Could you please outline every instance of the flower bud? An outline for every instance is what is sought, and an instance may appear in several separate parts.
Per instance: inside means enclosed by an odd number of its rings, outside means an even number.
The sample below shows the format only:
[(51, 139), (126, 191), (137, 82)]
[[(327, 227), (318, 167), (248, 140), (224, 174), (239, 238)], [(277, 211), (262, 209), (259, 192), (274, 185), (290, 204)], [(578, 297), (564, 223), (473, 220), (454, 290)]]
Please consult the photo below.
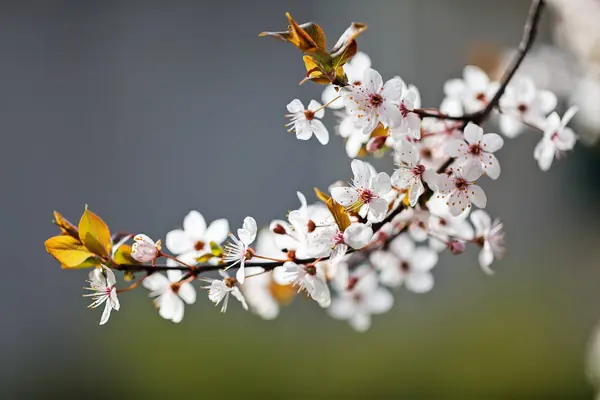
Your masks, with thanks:
[(453, 239), (448, 242), (447, 246), (450, 252), (455, 255), (460, 254), (465, 250), (466, 246), (464, 242), (457, 240)]
[(387, 136), (377, 136), (372, 138), (367, 142), (366, 149), (369, 152), (375, 152), (381, 149), (385, 145), (387, 138)]
[(155, 242), (145, 234), (139, 234), (134, 237), (135, 242), (132, 246), (131, 255), (137, 262), (145, 263), (153, 261), (159, 256), (161, 247), (161, 241)]

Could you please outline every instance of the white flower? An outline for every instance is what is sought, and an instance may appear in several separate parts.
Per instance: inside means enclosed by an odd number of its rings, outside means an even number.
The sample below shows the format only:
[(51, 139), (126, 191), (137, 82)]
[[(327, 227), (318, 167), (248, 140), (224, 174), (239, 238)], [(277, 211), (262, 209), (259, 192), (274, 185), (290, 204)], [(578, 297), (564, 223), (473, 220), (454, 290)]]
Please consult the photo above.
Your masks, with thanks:
[(430, 291), (434, 284), (434, 278), (430, 271), (434, 267), (438, 260), (438, 254), (432, 249), (428, 247), (416, 247), (413, 241), (406, 235), (401, 235), (390, 242), (389, 251), (378, 250), (372, 253), (370, 259), (371, 263), (380, 271), (380, 280), (385, 286), (396, 287), (404, 284), (407, 289), (415, 293), (425, 293)]
[(84, 294), (85, 297), (92, 297), (93, 302), (87, 307), (95, 308), (104, 303), (106, 304), (99, 324), (102, 325), (108, 321), (112, 309), (119, 310), (120, 308), (120, 304), (117, 296), (116, 283), (116, 279), (114, 273), (108, 268), (103, 265), (99, 268), (96, 268), (90, 271), (88, 283), (89, 283), (90, 287), (84, 289), (92, 291), (92, 293)]
[(503, 140), (501, 136), (495, 133), (483, 134), (483, 129), (474, 123), (469, 122), (464, 130), (464, 135), (465, 139), (452, 140), (446, 143), (444, 150), (448, 156), (456, 158), (457, 166), (462, 167), (469, 163), (473, 163), (473, 167), (480, 168), (492, 179), (497, 179), (500, 174), (500, 166), (496, 157), (492, 154), (503, 147)]
[(243, 227), (237, 231), (238, 237), (230, 234), (231, 241), (226, 244), (224, 261), (227, 263), (232, 263), (227, 267), (230, 268), (238, 264), (240, 265), (236, 274), (236, 279), (241, 283), (243, 283), (245, 279), (245, 273), (244, 269), (245, 261), (249, 256), (250, 244), (255, 240), (257, 232), (257, 224), (254, 218), (250, 217), (246, 217), (243, 223)]
[(499, 121), (501, 130), (504, 135), (512, 138), (517, 136), (522, 130), (524, 126), (523, 122), (536, 125), (543, 121), (547, 115), (555, 109), (557, 102), (557, 98), (552, 92), (545, 90), (537, 90), (533, 81), (529, 78), (525, 77), (521, 77), (512, 84), (507, 87), (505, 92), (500, 99), (500, 107), (502, 114)]
[(486, 107), (489, 101), (497, 91), (499, 85), (495, 82), (490, 82), (486, 73), (478, 67), (469, 65), (465, 67), (463, 71), (463, 79), (453, 79), (446, 82), (444, 86), (444, 92), (447, 97), (442, 104), (443, 112), (453, 115), (461, 114), (459, 111), (462, 106), (466, 112), (471, 113), (479, 111)]
[(419, 139), (421, 136), (421, 118), (415, 113), (411, 111), (414, 109), (419, 108), (421, 103), (420, 94), (418, 90), (414, 85), (407, 86), (404, 87), (403, 94), (399, 107), (403, 118), (399, 126), (390, 132), (391, 136), (396, 136), (404, 134), (408, 134), (415, 139)]
[(474, 210), (471, 215), (471, 220), (475, 228), (475, 242), (479, 244), (482, 248), (479, 257), (479, 262), (482, 269), (489, 274), (494, 273), (489, 267), (495, 258), (502, 258), (505, 252), (503, 224), (498, 220), (492, 221), (489, 215), (484, 210)]
[(391, 189), (391, 184), (389, 176), (383, 172), (376, 174), (373, 168), (368, 164), (362, 161), (356, 159), (352, 161), (351, 166), (354, 176), (353, 181), (350, 187), (338, 187), (332, 188), (331, 193), (334, 200), (350, 210), (359, 210), (360, 215), (367, 215), (370, 222), (378, 222), (382, 221), (387, 213), (388, 203), (382, 196), (386, 195)]
[(534, 157), (538, 162), (540, 168), (544, 171), (549, 170), (554, 158), (559, 157), (565, 152), (573, 148), (577, 140), (575, 134), (572, 129), (566, 126), (577, 112), (577, 108), (573, 106), (566, 111), (562, 120), (556, 112), (549, 115), (546, 121), (542, 140), (537, 144), (534, 150)]
[(303, 104), (299, 99), (295, 99), (287, 105), (287, 109), (291, 113), (286, 116), (292, 120), (286, 126), (293, 125), (290, 130), (294, 130), (296, 133), (296, 137), (301, 140), (307, 140), (311, 138), (313, 133), (321, 144), (326, 145), (329, 140), (329, 134), (326, 127), (320, 119), (324, 117), (324, 109), (321, 104), (314, 100), (310, 102), (307, 109), (305, 109)]
[(463, 168), (454, 170), (452, 176), (442, 175), (438, 175), (437, 183), (431, 185), (442, 195), (446, 197), (446, 202), (452, 215), (456, 217), (471, 207), (471, 202), (480, 208), (485, 208), (487, 202), (487, 198), (482, 188), (474, 183), (481, 175), (481, 169), (469, 164)]
[(351, 290), (343, 290), (339, 295), (334, 297), (330, 306), (327, 311), (334, 318), (348, 321), (352, 328), (360, 332), (368, 330), (371, 325), (371, 315), (376, 314), (382, 314), (388, 312), (394, 303), (394, 299), (391, 293), (386, 289), (378, 285), (376, 274), (369, 272), (363, 276), (358, 278), (357, 282)]
[(373, 235), (373, 231), (370, 225), (354, 222), (342, 232), (335, 224), (317, 235), (314, 243), (317, 248), (316, 252), (321, 256), (330, 256), (330, 260), (331, 264), (337, 264), (350, 248), (359, 249), (370, 243)]
[(431, 170), (427, 170), (425, 166), (420, 163), (420, 155), (415, 146), (405, 141), (401, 141), (395, 148), (396, 154), (401, 163), (391, 177), (391, 182), (396, 188), (408, 191), (408, 196), (409, 204), (414, 207), (424, 190), (423, 180), (427, 181), (428, 177), (434, 172)]
[(194, 259), (210, 252), (210, 243), (222, 244), (226, 239), (229, 231), (229, 225), (226, 219), (219, 219), (214, 221), (207, 227), (206, 221), (202, 214), (192, 209), (186, 216), (183, 221), (183, 229), (176, 229), (167, 233), (165, 243), (168, 250), (174, 254), (183, 256), (187, 259)]
[(289, 261), (284, 263), (282, 267), (277, 267), (274, 272), (277, 276), (276, 281), (285, 284), (291, 284), (298, 287), (300, 291), (304, 290), (312, 298), (317, 301), (320, 306), (325, 308), (329, 306), (331, 302), (330, 290), (325, 281), (325, 275), (320, 265), (299, 265), (293, 262)]
[(403, 117), (399, 107), (399, 103), (402, 97), (402, 92), (404, 84), (399, 77), (394, 78), (388, 81), (384, 85), (380, 74), (376, 71), (372, 69), (367, 69), (364, 73), (361, 85), (351, 85), (344, 87), (341, 91), (342, 98), (347, 109), (354, 116), (361, 127), (364, 133), (371, 133), (380, 121), (386, 127), (397, 128), (402, 121)]
[(138, 234), (133, 238), (135, 242), (132, 246), (131, 251), (131, 256), (137, 261), (142, 263), (153, 262), (160, 254), (161, 246), (161, 242), (160, 240), (155, 243), (151, 238), (144, 234)]
[(183, 319), (184, 313), (184, 302), (191, 305), (195, 303), (196, 299), (196, 292), (192, 284), (188, 282), (179, 283), (183, 276), (182, 272), (178, 270), (167, 270), (167, 277), (159, 273), (154, 273), (146, 277), (142, 282), (144, 287), (150, 290), (150, 297), (157, 297), (154, 301), (159, 311), (160, 316), (175, 323), (179, 323)]
[[(364, 72), (371, 67), (371, 61), (369, 56), (363, 52), (359, 51), (347, 62), (345, 63), (343, 68), (349, 83), (355, 85), (361, 85), (360, 81), (363, 77)], [(344, 107), (343, 101), (339, 100), (333, 101), (339, 94), (334, 85), (327, 85), (322, 94), (322, 101), (325, 105), (329, 103), (328, 107), (332, 109), (340, 109)]]
[(453, 240), (466, 241), (472, 239), (474, 234), (473, 228), (467, 220), (468, 212), (463, 213), (458, 216), (453, 216), (450, 212), (449, 208), (444, 198), (433, 196), (427, 203), (427, 207), (430, 213), (430, 216), (427, 225), (430, 235), (429, 240), (429, 246), (436, 251), (442, 251), (448, 248), (448, 244)]
[(237, 281), (229, 276), (225, 271), (219, 271), (219, 272), (223, 279), (221, 280), (206, 278), (205, 281), (210, 282), (209, 286), (203, 287), (208, 290), (209, 299), (217, 305), (223, 301), (223, 304), (221, 310), (222, 313), (226, 312), (228, 304), (229, 296), (231, 294), (238, 300), (239, 300), (245, 310), (248, 310), (248, 305), (242, 293), (237, 285)]

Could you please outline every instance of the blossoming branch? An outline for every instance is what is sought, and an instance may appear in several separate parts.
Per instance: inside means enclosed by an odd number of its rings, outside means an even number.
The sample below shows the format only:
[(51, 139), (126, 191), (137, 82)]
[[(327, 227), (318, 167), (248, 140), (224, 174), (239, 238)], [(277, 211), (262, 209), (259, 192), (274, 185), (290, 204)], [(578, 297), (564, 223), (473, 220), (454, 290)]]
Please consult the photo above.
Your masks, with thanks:
[[(112, 233), (101, 218), (86, 208), (77, 226), (55, 211), (55, 223), (62, 232), (46, 241), (46, 249), (66, 269), (91, 268), (85, 296), (93, 297), (92, 308), (105, 304), (100, 324), (107, 323), (112, 310), (119, 310), (121, 294), (141, 286), (147, 288), (161, 317), (178, 323), (183, 319), (185, 306), (196, 303), (197, 287), (207, 291), (208, 299), (226, 311), (230, 298), (264, 319), (271, 319), (299, 292), (304, 292), (335, 318), (345, 320), (357, 331), (369, 329), (372, 315), (386, 313), (394, 303), (393, 293), (401, 287), (418, 294), (429, 292), (434, 287), (434, 269), (443, 250), (460, 255), (468, 245), (479, 247), (479, 264), (485, 273), (492, 274), (491, 264), (505, 253), (503, 224), (485, 213), (488, 198), (478, 182), (483, 179), (500, 179), (501, 166), (497, 156), (507, 139), (515, 138), (526, 128), (542, 134), (532, 153), (541, 170), (547, 171), (555, 160), (574, 147), (577, 137), (567, 125), (577, 110), (571, 108), (561, 117), (555, 110), (558, 101), (553, 93), (537, 89), (530, 78), (515, 75), (534, 41), (545, 1), (533, 1), (517, 54), (502, 79), (495, 83), (478, 67), (466, 65), (462, 78), (448, 80), (444, 85), (445, 98), (438, 108), (422, 108), (418, 89), (396, 76), (386, 80), (372, 67), (370, 58), (358, 49), (356, 38), (368, 27), (353, 22), (329, 51), (323, 30), (316, 23), (297, 24), (288, 13), (289, 26), (287, 31), (260, 33), (292, 44), (302, 52), (306, 73), (302, 81), (325, 85), (321, 101), (294, 99), (287, 104), (288, 129), (300, 140), (309, 140), (314, 136), (323, 146), (329, 143), (330, 131), (321, 119), (328, 110), (339, 118), (335, 132), (345, 139), (345, 149), (351, 160), (348, 176), (332, 184), (325, 192), (315, 189), (316, 202), (310, 204), (302, 193), (298, 193), (299, 206), (283, 219), (275, 220), (261, 230), (253, 217), (247, 217), (233, 234), (227, 220), (221, 219), (208, 223), (199, 211), (190, 211), (180, 227), (165, 234), (164, 244), (143, 234)], [(379, 172), (363, 158), (371, 154), (388, 155), (397, 164), (392, 172)], [(489, 118), (498, 118), (502, 135), (486, 132), (482, 125)], [(126, 283), (117, 287), (116, 271), (122, 272)]]

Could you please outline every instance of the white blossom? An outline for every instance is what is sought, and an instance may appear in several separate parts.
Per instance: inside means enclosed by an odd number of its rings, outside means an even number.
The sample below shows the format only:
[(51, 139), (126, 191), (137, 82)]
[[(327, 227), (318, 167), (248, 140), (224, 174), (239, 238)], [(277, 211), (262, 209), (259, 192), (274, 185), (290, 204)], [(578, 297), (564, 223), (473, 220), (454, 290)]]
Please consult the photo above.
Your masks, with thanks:
[(385, 313), (389, 311), (394, 303), (394, 299), (391, 293), (386, 289), (378, 285), (377, 276), (371, 271), (358, 278), (357, 282), (351, 290), (341, 290), (340, 293), (333, 298), (331, 305), (327, 310), (329, 314), (336, 319), (347, 320), (353, 329), (362, 333), (371, 327), (371, 315)]
[(434, 282), (434, 278), (430, 271), (434, 267), (438, 260), (438, 254), (433, 249), (423, 246), (417, 248), (408, 235), (400, 235), (391, 241), (389, 245), (389, 251), (379, 250), (372, 253), (370, 257), (370, 261), (380, 272), (380, 280), (384, 285), (392, 287), (397, 287), (403, 284), (410, 291), (417, 293), (424, 293), (428, 292), (433, 288)]
[(378, 222), (384, 219), (388, 208), (388, 203), (382, 196), (386, 195), (391, 189), (391, 184), (389, 176), (383, 172), (376, 174), (374, 170), (365, 162), (356, 159), (352, 161), (351, 166), (354, 176), (351, 186), (347, 187), (336, 187), (331, 190), (332, 197), (335, 201), (351, 210), (359, 210), (360, 215), (366, 215), (371, 222)]
[(133, 238), (135, 242), (132, 246), (131, 251), (131, 256), (137, 261), (142, 263), (153, 262), (160, 254), (161, 246), (161, 242), (160, 240), (155, 243), (151, 238), (144, 234), (138, 234)]
[(483, 134), (483, 129), (470, 121), (464, 129), (464, 136), (465, 140), (460, 139), (448, 141), (445, 147), (445, 151), (448, 156), (456, 158), (456, 163), (457, 167), (466, 167), (466, 164), (473, 164), (473, 168), (481, 168), (486, 175), (493, 179), (497, 179), (500, 174), (500, 165), (497, 159), (493, 153), (502, 148), (504, 141), (500, 135), (493, 133)]
[(251, 257), (250, 250), (250, 245), (256, 239), (257, 231), (257, 224), (254, 218), (250, 217), (245, 217), (242, 228), (237, 230), (237, 237), (230, 233), (230, 242), (227, 243), (225, 247), (225, 255), (223, 259), (226, 263), (230, 263), (228, 267), (230, 268), (239, 264), (236, 276), (237, 281), (244, 284), (245, 278), (245, 273), (244, 269), (246, 259)]
[(431, 176), (432, 170), (427, 170), (425, 166), (420, 163), (420, 154), (416, 147), (406, 141), (402, 141), (396, 147), (396, 153), (400, 163), (390, 179), (393, 186), (399, 189), (408, 191), (408, 201), (413, 208), (417, 202), (419, 197), (423, 194), (425, 189), (423, 183)]
[(480, 208), (485, 208), (487, 202), (487, 198), (482, 188), (474, 183), (481, 175), (481, 168), (478, 168), (470, 163), (463, 168), (453, 170), (451, 176), (444, 174), (438, 175), (437, 179), (431, 181), (438, 181), (431, 185), (440, 195), (445, 196), (447, 204), (452, 215), (457, 216), (469, 209), (471, 206), (471, 202)]
[(486, 107), (489, 101), (494, 95), (499, 87), (498, 83), (490, 81), (486, 73), (477, 66), (469, 65), (464, 68), (463, 73), (463, 79), (453, 79), (446, 82), (444, 86), (444, 90), (446, 97), (440, 109), (451, 115), (461, 115), (460, 109), (463, 108), (465, 112), (470, 113), (479, 111)]
[(210, 252), (210, 243), (214, 242), (219, 245), (224, 242), (227, 238), (229, 230), (229, 225), (227, 219), (219, 219), (214, 221), (207, 226), (206, 220), (202, 214), (195, 210), (191, 210), (185, 217), (183, 221), (183, 229), (176, 229), (167, 233), (165, 243), (168, 250), (174, 254), (181, 256), (187, 259), (194, 259)]
[(537, 90), (532, 79), (525, 77), (515, 78), (515, 82), (508, 85), (505, 92), (501, 98), (499, 103), (502, 114), (500, 117), (500, 128), (503, 134), (508, 137), (513, 138), (520, 134), (524, 126), (524, 123), (538, 125), (543, 122), (547, 115), (554, 110), (557, 104), (557, 98), (552, 92), (545, 90)]
[[(359, 51), (348, 61), (344, 65), (344, 71), (348, 80), (349, 84), (356, 85), (360, 85), (365, 71), (371, 67), (371, 61), (369, 56), (363, 52)], [(322, 94), (322, 102), (325, 104), (329, 104), (328, 107), (332, 109), (340, 109), (344, 107), (343, 101), (340, 99), (333, 101), (339, 94), (339, 88), (333, 85), (327, 85)]]
[(95, 308), (105, 303), (104, 310), (99, 324), (102, 325), (107, 322), (113, 309), (117, 311), (120, 309), (120, 304), (117, 296), (116, 283), (116, 279), (114, 273), (108, 268), (101, 264), (100, 268), (94, 268), (89, 274), (89, 278), (88, 282), (90, 287), (83, 288), (90, 291), (93, 293), (84, 294), (85, 297), (92, 297), (93, 302), (87, 307)]
[(206, 278), (204, 280), (210, 283), (210, 285), (203, 287), (208, 290), (208, 296), (210, 300), (215, 303), (215, 306), (222, 302), (223, 302), (221, 310), (222, 313), (226, 312), (228, 304), (229, 296), (232, 295), (240, 302), (245, 310), (248, 310), (248, 305), (244, 296), (237, 285), (237, 280), (232, 278), (224, 271), (218, 271), (223, 279), (223, 280)]
[(503, 258), (505, 251), (503, 224), (498, 220), (492, 221), (489, 215), (484, 210), (474, 210), (471, 215), (471, 220), (475, 228), (475, 242), (479, 244), (482, 248), (479, 255), (479, 262), (482, 269), (489, 274), (494, 273), (489, 267), (495, 258)]
[(573, 130), (567, 126), (577, 111), (577, 107), (572, 107), (567, 110), (562, 119), (559, 116), (555, 111), (549, 115), (545, 123), (543, 137), (534, 149), (534, 157), (538, 162), (539, 167), (544, 171), (549, 170), (555, 157), (558, 158), (567, 151), (573, 149), (577, 139)]
[(324, 109), (318, 101), (312, 99), (306, 110), (303, 104), (299, 99), (295, 99), (287, 105), (287, 109), (291, 113), (286, 116), (292, 119), (286, 126), (292, 126), (291, 130), (296, 131), (296, 137), (301, 140), (307, 140), (311, 138), (313, 133), (321, 144), (326, 145), (329, 140), (329, 134), (327, 129), (320, 119), (324, 117)]
[(331, 297), (329, 288), (325, 280), (325, 273), (319, 265), (301, 265), (288, 261), (281, 266), (275, 269), (274, 273), (278, 275), (277, 281), (286, 284), (291, 284), (298, 287), (300, 292), (303, 290), (321, 306), (325, 308), (329, 306), (331, 302)]
[(376, 71), (372, 69), (367, 69), (364, 73), (361, 85), (348, 85), (341, 90), (341, 94), (347, 109), (354, 116), (361, 127), (364, 133), (371, 133), (380, 121), (386, 127), (396, 128), (401, 124), (403, 117), (399, 107), (399, 103), (402, 97), (402, 92), (404, 84), (400, 78), (396, 77), (388, 81), (384, 85), (381, 75)]
[(154, 302), (159, 311), (160, 316), (175, 323), (181, 322), (184, 315), (184, 302), (191, 305), (195, 303), (196, 299), (196, 292), (192, 284), (188, 282), (180, 282), (184, 275), (180, 270), (167, 270), (167, 276), (159, 273), (154, 273), (146, 277), (142, 282), (143, 286), (150, 290), (150, 296), (155, 298)]

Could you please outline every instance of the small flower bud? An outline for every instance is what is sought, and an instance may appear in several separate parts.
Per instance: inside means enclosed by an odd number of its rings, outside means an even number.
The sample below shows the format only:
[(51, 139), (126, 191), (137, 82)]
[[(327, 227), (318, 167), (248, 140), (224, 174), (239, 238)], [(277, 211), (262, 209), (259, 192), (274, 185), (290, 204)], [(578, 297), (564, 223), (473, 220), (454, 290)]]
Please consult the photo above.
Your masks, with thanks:
[(455, 255), (460, 254), (465, 250), (466, 246), (464, 242), (457, 240), (453, 239), (448, 242), (447, 246), (450, 252)]
[(161, 247), (161, 241), (155, 242), (145, 234), (139, 234), (134, 237), (135, 242), (132, 246), (131, 255), (137, 262), (145, 263), (153, 261), (159, 256)]
[(385, 145), (387, 138), (387, 136), (377, 136), (372, 138), (367, 142), (366, 149), (369, 152), (375, 152), (381, 149)]

